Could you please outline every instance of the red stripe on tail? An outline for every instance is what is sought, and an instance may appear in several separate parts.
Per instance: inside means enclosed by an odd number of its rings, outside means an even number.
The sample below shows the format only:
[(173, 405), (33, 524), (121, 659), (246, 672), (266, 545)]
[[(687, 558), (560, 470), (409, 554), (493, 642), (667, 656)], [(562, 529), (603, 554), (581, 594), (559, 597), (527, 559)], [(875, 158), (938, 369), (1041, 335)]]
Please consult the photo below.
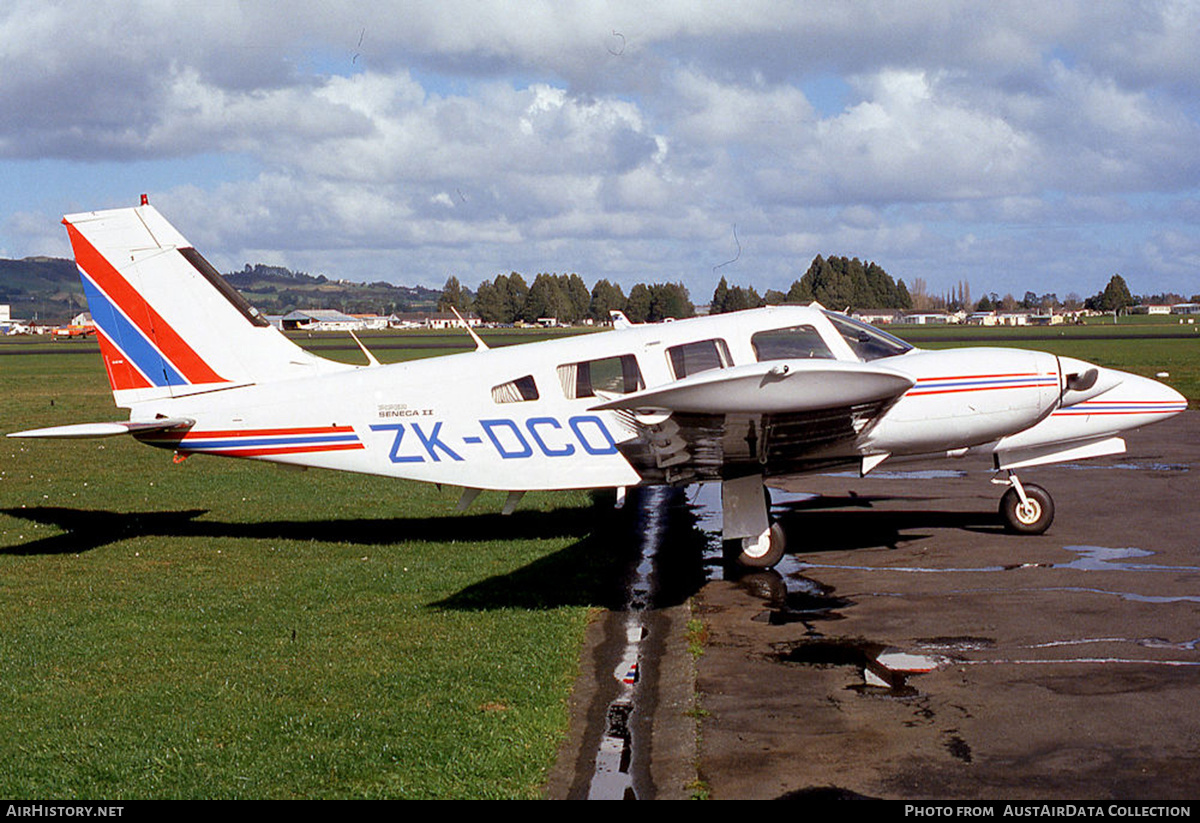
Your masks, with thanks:
[[(73, 226), (64, 219), (73, 248), (77, 264), (88, 273), (91, 277), (149, 340), (153, 341), (186, 380), (193, 384), (200, 383), (230, 382), (213, 371), (205, 362), (144, 299), (100, 252)], [(117, 389), (117, 382), (113, 380), (112, 386)]]

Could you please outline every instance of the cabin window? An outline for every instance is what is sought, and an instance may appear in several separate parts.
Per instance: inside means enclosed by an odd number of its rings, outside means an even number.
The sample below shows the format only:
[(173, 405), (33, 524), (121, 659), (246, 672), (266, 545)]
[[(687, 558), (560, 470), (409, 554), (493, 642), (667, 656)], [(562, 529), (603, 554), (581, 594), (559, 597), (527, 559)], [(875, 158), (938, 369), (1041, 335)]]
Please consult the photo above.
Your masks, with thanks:
[(910, 344), (870, 325), (839, 314), (825, 312), (835, 329), (839, 332), (856, 355), (864, 362), (905, 353), (913, 348)]
[(667, 352), (675, 378), (679, 379), (708, 370), (726, 368), (732, 363), (725, 341), (720, 339), (710, 339), (668, 348)]
[(793, 359), (835, 359), (834, 355), (815, 327), (808, 324), (785, 328), (758, 332), (751, 337), (751, 343), (758, 361)]
[(539, 393), (535, 382), (532, 376), (527, 375), (512, 381), (493, 387), (492, 392), (492, 397), (495, 403), (510, 403), (539, 400)]
[(639, 391), (644, 385), (636, 360), (633, 355), (624, 355), (558, 366), (557, 372), (565, 395), (568, 399), (595, 397), (601, 392), (616, 394), (623, 394)]

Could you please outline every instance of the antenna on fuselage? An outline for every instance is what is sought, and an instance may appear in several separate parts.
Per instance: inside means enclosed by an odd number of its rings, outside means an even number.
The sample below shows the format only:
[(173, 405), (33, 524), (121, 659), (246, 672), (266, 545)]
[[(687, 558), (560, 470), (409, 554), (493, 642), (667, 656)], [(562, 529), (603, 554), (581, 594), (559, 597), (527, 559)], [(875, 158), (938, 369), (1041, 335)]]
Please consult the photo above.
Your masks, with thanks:
[(451, 311), (453, 312), (459, 322), (471, 336), (476, 345), (476, 351), (483, 351), (488, 350), (488, 346), (484, 342), (468, 324), (459, 312), (456, 307), (450, 306)]
[(368, 361), (368, 367), (381, 365), (377, 359), (365, 346), (357, 336), (353, 330), (348, 330), (354, 340), (366, 357)]

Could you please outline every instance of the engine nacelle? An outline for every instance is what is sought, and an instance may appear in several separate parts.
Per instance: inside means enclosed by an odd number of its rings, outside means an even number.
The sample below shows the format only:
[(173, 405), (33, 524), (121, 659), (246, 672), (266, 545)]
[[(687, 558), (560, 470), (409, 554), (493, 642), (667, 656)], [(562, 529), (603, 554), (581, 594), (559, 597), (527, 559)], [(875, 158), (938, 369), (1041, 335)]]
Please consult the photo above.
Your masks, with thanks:
[(888, 362), (889, 367), (909, 374), (917, 381), (867, 434), (860, 445), (868, 450), (898, 454), (915, 454), (944, 449), (947, 442), (965, 445), (986, 443), (1034, 426), (1058, 407), (1062, 381), (1056, 356), (1038, 351), (992, 348), (966, 348), (940, 351), (919, 351)]

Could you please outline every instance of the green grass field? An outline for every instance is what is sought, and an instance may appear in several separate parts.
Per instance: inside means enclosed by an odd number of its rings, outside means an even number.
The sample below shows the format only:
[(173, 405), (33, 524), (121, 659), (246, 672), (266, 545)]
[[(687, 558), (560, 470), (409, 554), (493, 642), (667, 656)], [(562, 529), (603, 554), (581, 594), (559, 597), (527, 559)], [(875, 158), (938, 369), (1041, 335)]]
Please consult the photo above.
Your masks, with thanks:
[[(583, 493), (531, 494), (512, 517), (498, 516), (501, 497), (484, 495), (466, 516), (453, 514), (457, 490), (331, 472), (287, 472), (251, 462), (195, 457), (174, 466), (170, 454), (116, 438), (73, 442), (0, 440), (0, 717), (0, 796), (41, 799), (398, 797), (536, 798), (567, 725), (566, 705), (586, 621), (608, 594), (597, 588), (621, 561), (604, 535), (612, 513)], [(0, 431), (118, 417), (93, 344), (72, 344), (74, 354), (15, 354), (45, 341), (0, 348)]]

